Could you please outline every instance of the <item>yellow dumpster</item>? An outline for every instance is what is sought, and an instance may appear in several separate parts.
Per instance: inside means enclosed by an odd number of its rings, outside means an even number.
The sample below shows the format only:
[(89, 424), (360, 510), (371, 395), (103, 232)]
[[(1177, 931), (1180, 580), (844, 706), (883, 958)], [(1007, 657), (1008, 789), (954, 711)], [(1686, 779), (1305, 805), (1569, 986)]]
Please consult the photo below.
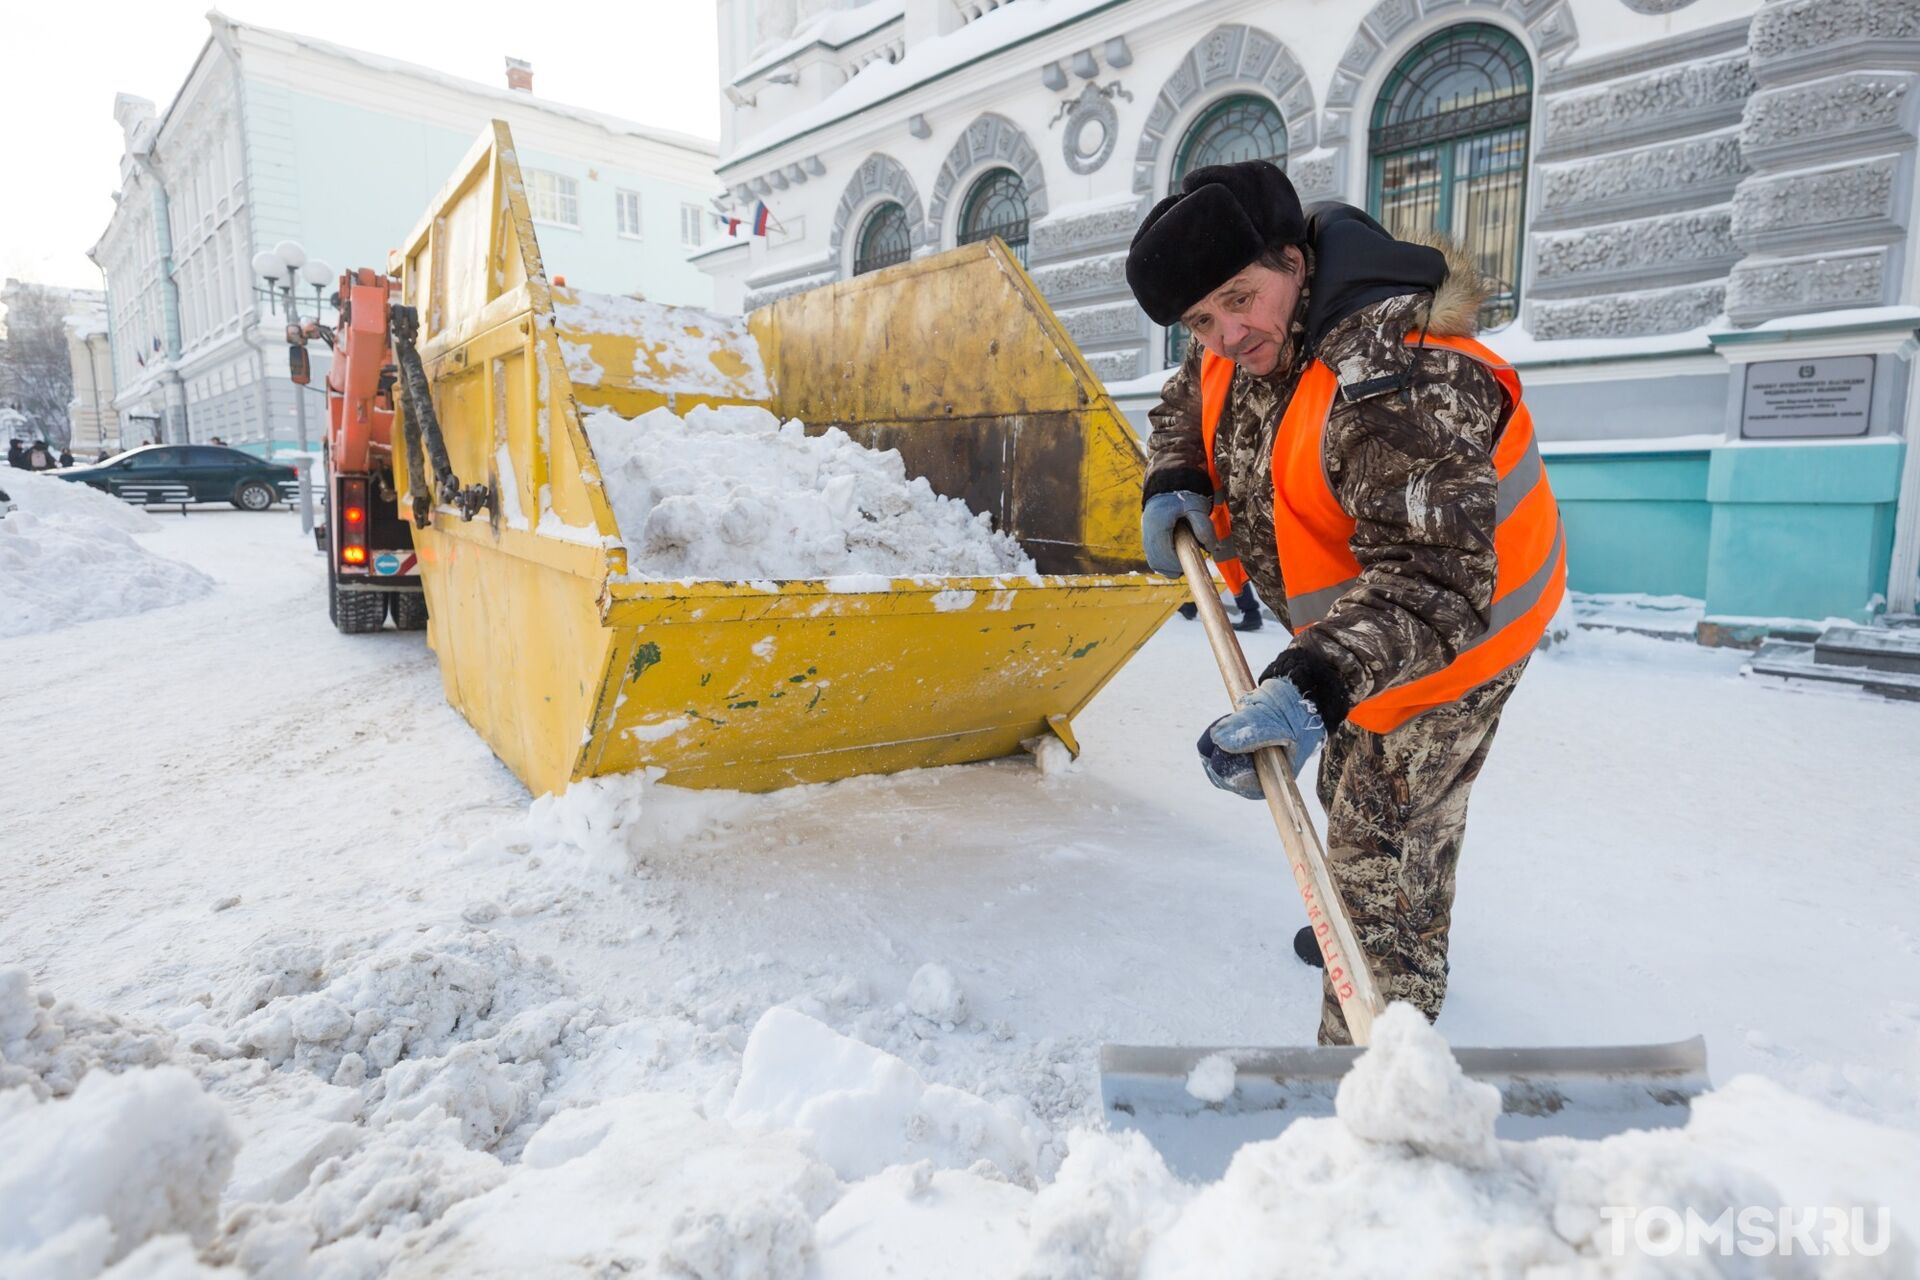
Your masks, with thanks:
[[(790, 297), (739, 319), (556, 288), (544, 274), (508, 126), (494, 121), (397, 256), (406, 302), (419, 310), (418, 350), (449, 460), (462, 482), (492, 485), (493, 505), (469, 523), (443, 503), (414, 534), (446, 696), (536, 795), (584, 777), (650, 767), (674, 785), (752, 790), (1003, 756), (1049, 730), (1074, 748), (1070, 720), (1179, 604), (1181, 587), (1142, 571), (1136, 522), (1143, 462), (1137, 441), (1023, 270), (996, 240)], [(603, 405), (628, 418), (663, 404), (683, 414), (695, 404), (753, 404), (903, 455), (907, 470), (1017, 537), (1039, 572), (1017, 577), (905, 579), (850, 592), (842, 580), (661, 582), (629, 579), (625, 541), (608, 502), (581, 413)], [(403, 458), (395, 473), (406, 512), (413, 482)]]

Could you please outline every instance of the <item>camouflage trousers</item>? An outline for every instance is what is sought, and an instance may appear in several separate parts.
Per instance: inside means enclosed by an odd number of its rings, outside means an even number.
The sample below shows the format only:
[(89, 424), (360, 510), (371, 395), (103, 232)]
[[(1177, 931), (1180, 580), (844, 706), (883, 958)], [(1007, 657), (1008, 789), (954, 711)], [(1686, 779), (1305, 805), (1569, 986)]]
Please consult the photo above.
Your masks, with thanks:
[[(1383, 736), (1347, 722), (1329, 735), (1323, 747), (1317, 789), (1327, 816), (1330, 871), (1385, 1000), (1412, 1002), (1432, 1019), (1438, 1015), (1446, 990), (1448, 933), (1470, 790), (1487, 756), (1504, 706), (1526, 665), (1524, 660), (1452, 704), (1430, 710)], [(1348, 1028), (1330, 984), (1323, 983), (1323, 1006), (1318, 1038), (1323, 1045), (1351, 1044)]]

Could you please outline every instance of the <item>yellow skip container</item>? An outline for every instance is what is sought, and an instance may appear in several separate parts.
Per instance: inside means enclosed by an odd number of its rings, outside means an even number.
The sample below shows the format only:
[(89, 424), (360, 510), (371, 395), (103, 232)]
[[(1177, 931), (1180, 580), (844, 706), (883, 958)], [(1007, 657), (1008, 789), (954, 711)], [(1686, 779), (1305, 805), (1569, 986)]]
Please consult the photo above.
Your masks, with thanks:
[[(674, 785), (752, 790), (1003, 756), (1049, 730), (1076, 749), (1069, 722), (1183, 599), (1180, 585), (1143, 573), (1136, 524), (1143, 463), (1137, 441), (1025, 273), (1000, 241), (989, 241), (787, 298), (739, 320), (554, 287), (543, 270), (508, 126), (494, 121), (398, 255), (406, 302), (420, 312), (419, 349), (450, 461), (463, 482), (493, 485), (497, 501), (469, 524), (444, 503), (414, 535), (447, 697), (536, 795), (585, 777), (652, 766)], [(696, 404), (758, 404), (819, 431), (838, 426), (867, 446), (900, 450), (909, 474), (993, 517), (1037, 562), (1036, 577), (892, 579), (881, 589), (846, 591), (846, 580), (630, 582), (623, 543), (580, 414), (601, 405), (629, 418), (663, 404), (682, 414)], [(408, 467), (398, 465), (395, 480), (409, 510)]]

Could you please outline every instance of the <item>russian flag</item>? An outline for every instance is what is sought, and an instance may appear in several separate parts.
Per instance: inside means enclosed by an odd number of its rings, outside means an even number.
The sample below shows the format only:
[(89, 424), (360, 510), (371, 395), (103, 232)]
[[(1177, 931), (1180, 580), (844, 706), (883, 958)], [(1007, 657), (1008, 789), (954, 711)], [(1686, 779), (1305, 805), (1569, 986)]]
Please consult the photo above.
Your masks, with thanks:
[(770, 211), (767, 205), (763, 202), (757, 202), (753, 220), (753, 235), (766, 237), (770, 216)]

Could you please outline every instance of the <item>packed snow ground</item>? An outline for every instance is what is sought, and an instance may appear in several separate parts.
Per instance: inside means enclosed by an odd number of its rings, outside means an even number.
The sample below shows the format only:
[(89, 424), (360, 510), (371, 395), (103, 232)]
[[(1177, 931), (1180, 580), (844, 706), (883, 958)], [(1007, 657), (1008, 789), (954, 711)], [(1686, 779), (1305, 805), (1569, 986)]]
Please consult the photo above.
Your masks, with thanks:
[[(0, 982), (0, 1275), (195, 1275), (216, 1264), (258, 1275), (634, 1274), (760, 1276), (1669, 1274), (1680, 1262), (1611, 1253), (1608, 1206), (1888, 1206), (1899, 1241), (1874, 1258), (1695, 1258), (1691, 1274), (1910, 1276), (1920, 1215), (1920, 927), (1914, 925), (1917, 707), (1742, 681), (1738, 655), (1594, 631), (1535, 661), (1478, 788), (1456, 915), (1451, 997), (1437, 1030), (1459, 1044), (1600, 1043), (1708, 1035), (1716, 1082), (1688, 1130), (1586, 1143), (1498, 1144), (1485, 1131), (1485, 1105), (1418, 1020), (1393, 1019), (1332, 1120), (1301, 1122), (1205, 1188), (1176, 1183), (1138, 1139), (1095, 1132), (1099, 1042), (1308, 1043), (1317, 1014), (1318, 978), (1290, 956), (1298, 913), (1262, 810), (1204, 786), (1189, 743), (1222, 697), (1197, 627), (1173, 621), (1076, 722), (1086, 754), (1069, 768), (1008, 761), (751, 796), (676, 791), (618, 778), (533, 803), (443, 701), (434, 662), (415, 634), (341, 638), (325, 624), (322, 567), (286, 516), (196, 511), (145, 540), (219, 581), (206, 599), (0, 643), (0, 740), (10, 743), (1, 842)], [(1262, 665), (1282, 638), (1249, 637)]]
[(683, 418), (662, 407), (630, 420), (605, 409), (590, 411), (583, 420), (629, 553), (629, 577), (637, 579), (791, 579), (919, 576), (986, 576), (1034, 572), (1034, 564), (1012, 537), (993, 529), (991, 517), (934, 492), (924, 478), (909, 478), (899, 451), (866, 449), (838, 428), (810, 436), (799, 421), (784, 422), (761, 407), (695, 407)]

